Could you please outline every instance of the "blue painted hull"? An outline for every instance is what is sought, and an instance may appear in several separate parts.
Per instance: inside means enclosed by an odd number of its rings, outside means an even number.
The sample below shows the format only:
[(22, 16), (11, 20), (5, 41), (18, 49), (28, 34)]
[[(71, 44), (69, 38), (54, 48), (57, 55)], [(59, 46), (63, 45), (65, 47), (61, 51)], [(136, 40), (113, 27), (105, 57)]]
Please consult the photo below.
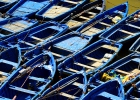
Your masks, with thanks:
[(85, 97), (81, 100), (125, 100), (125, 96), (124, 98), (125, 95), (123, 87), (121, 81), (118, 79), (114, 80), (112, 80), (105, 83), (95, 88), (85, 95)]
[(56, 20), (54, 21), (60, 20), (64, 18), (68, 15), (76, 10), (87, 2), (89, 0), (77, 0), (79, 1), (75, 0), (59, 0), (55, 1), (49, 5), (45, 7), (45, 8), (41, 10), (37, 13), (36, 12), (36, 16), (38, 19), (45, 20)]
[(24, 18), (14, 17), (16, 18), (12, 18), (6, 19), (2, 21), (0, 21), (0, 27), (1, 25), (0, 29), (1, 31), (0, 35), (0, 39), (4, 39), (16, 34), (18, 34), (18, 33), (30, 28), (38, 24), (38, 21), (27, 19), (29, 18)]
[(55, 74), (56, 70), (56, 64), (53, 57), (49, 51), (48, 53), (46, 53), (39, 55), (35, 58), (31, 60), (24, 64), (19, 68), (17, 70), (12, 76), (3, 86), (0, 91), (0, 98), (4, 99), (8, 99), (25, 100), (31, 100), (36, 96), (37, 96), (42, 93), (45, 88), (49, 85), (53, 78)]
[(130, 15), (120, 22), (110, 29), (111, 30), (106, 31), (99, 36), (100, 38), (104, 38), (117, 42), (126, 43), (135, 39), (140, 36), (140, 20), (138, 21), (130, 20), (130, 18), (134, 17), (135, 14), (139, 14), (137, 13), (140, 12), (140, 10), (137, 11)]
[(50, 22), (52, 21), (45, 23), (41, 25), (35, 27), (22, 32), (17, 35), (13, 36), (10, 37), (5, 40), (0, 42), (0, 46), (4, 48), (8, 48), (13, 46), (17, 44), (18, 44), (21, 49), (21, 51), (31, 50), (32, 49), (39, 45), (41, 45), (49, 41), (54, 39), (59, 36), (63, 34), (68, 28), (66, 25), (57, 23), (58, 22)]
[[(112, 43), (108, 40), (100, 40), (90, 45), (84, 49), (79, 52), (75, 54), (71, 57), (67, 59), (58, 65), (58, 69), (60, 72), (61, 73), (73, 74), (74, 73), (84, 69), (87, 75), (95, 73), (103, 68), (110, 62), (113, 60), (120, 50), (122, 46), (121, 44), (117, 43), (116, 43), (112, 45)], [(108, 58), (107, 56), (108, 54)]]
[(70, 76), (59, 81), (50, 88), (49, 88), (40, 95), (41, 96), (36, 99), (37, 100), (41, 100), (39, 99), (48, 100), (64, 100), (71, 99), (75, 100), (76, 99), (80, 100), (85, 94), (84, 94), (86, 91), (87, 87), (86, 84), (87, 86), (87, 81), (85, 73), (82, 70), (81, 72), (74, 74)]
[(103, 69), (99, 72), (93, 75), (89, 80), (89, 84), (92, 88), (95, 84), (95, 86), (101, 85), (100, 84), (105, 82), (116, 77), (120, 77), (123, 84), (123, 86), (124, 86), (128, 85), (134, 81), (139, 77), (140, 71), (138, 68), (139, 65), (140, 55), (138, 54), (133, 53), (119, 60)]
[(50, 1), (48, 0), (20, 0), (19, 2), (8, 11), (6, 13), (11, 16), (18, 17), (30, 17), (34, 16), (36, 12), (37, 12), (46, 6), (50, 4)]

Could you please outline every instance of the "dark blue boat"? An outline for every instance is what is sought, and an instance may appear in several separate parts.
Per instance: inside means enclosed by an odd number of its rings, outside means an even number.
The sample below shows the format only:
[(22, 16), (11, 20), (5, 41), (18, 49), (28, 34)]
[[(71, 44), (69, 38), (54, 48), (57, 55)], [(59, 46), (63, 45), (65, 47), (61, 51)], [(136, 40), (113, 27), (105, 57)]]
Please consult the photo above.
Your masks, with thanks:
[(17, 1), (18, 3), (18, 0), (1, 0), (0, 3), (0, 12), (4, 12), (14, 5)]
[(14, 47), (8, 49), (1, 52), (0, 55), (0, 90), (1, 88), (4, 84), (4, 82), (7, 82), (16, 71), (16, 70), (19, 66), (21, 63), (21, 52), (18, 46), (14, 46)]
[(126, 100), (140, 100), (140, 89), (139, 91), (140, 87), (140, 81), (135, 84), (132, 84), (132, 88), (131, 86), (130, 88), (126, 93)]
[(109, 30), (104, 32), (104, 33), (100, 35), (100, 38), (104, 38), (109, 39), (113, 41), (124, 43), (128, 43), (126, 42), (134, 40), (139, 36), (140, 36), (140, 20), (136, 21), (134, 20), (134, 16), (136, 13), (137, 15), (139, 11), (140, 13), (140, 10), (137, 11), (130, 15), (119, 23), (117, 24)]
[(22, 32), (17, 35), (12, 36), (0, 42), (0, 46), (4, 48), (8, 48), (13, 46), (17, 44), (20, 46), (22, 52), (23, 51), (29, 50), (34, 48), (38, 45), (40, 45), (46, 43), (46, 42), (51, 40), (63, 34), (68, 28), (65, 24), (60, 24), (56, 22), (51, 21), (46, 23), (45, 23), (35, 27), (27, 30), (23, 32)]
[(140, 72), (139, 66), (140, 58), (140, 54), (134, 53), (131, 54), (123, 58), (108, 66), (102, 70), (99, 71), (95, 74), (89, 79), (89, 84), (92, 88), (93, 87), (97, 86), (103, 83), (116, 77), (120, 77), (121, 81), (122, 81), (123, 85), (124, 86), (128, 85), (137, 79), (138, 76), (139, 78)]
[(120, 5), (119, 5), (104, 12), (100, 14), (91, 20), (86, 23), (80, 27), (77, 31), (85, 35), (90, 36), (97, 36), (103, 32), (109, 29), (110, 29), (110, 27), (116, 24), (120, 21), (127, 16), (128, 10), (128, 2), (125, 3)]
[(36, 100), (67, 100), (69, 99), (72, 100), (70, 99), (75, 100), (80, 100), (85, 94), (87, 87), (87, 80), (86, 75), (82, 70), (81, 72), (74, 74), (70, 76), (59, 81), (50, 88), (43, 92), (44, 93), (40, 95)]
[(47, 6), (43, 9), (38, 12), (37, 11), (36, 17), (43, 20), (57, 20), (55, 21), (60, 20), (62, 19), (68, 15), (72, 12), (78, 9), (88, 1), (90, 0), (57, 0), (55, 1), (49, 5)]
[(45, 88), (49, 85), (53, 78), (55, 74), (56, 70), (56, 64), (53, 57), (50, 52), (48, 52), (40, 55), (33, 59), (29, 61), (20, 67), (16, 72), (3, 86), (0, 91), (0, 99), (11, 100), (30, 100), (35, 96), (37, 96), (41, 94)]
[(138, 38), (132, 45), (129, 49), (129, 51), (134, 52), (140, 53), (140, 38)]
[(0, 39), (3, 39), (16, 34), (32, 27), (38, 24), (38, 21), (29, 19), (27, 18), (22, 18), (16, 17), (14, 18), (6, 19), (2, 21), (0, 21)]
[(85, 5), (79, 9), (76, 9), (78, 10), (74, 12), (62, 20), (62, 22), (68, 25), (70, 29), (76, 29), (80, 27), (82, 25), (84, 24), (82, 23), (85, 23), (93, 18), (99, 14), (104, 11), (105, 7), (105, 0), (96, 0), (93, 2), (89, 3)]
[(25, 53), (24, 57), (29, 60), (30, 59), (38, 55), (39, 54), (43, 53), (45, 51), (51, 51), (54, 56), (56, 61), (59, 62), (65, 59), (73, 54), (77, 52), (83, 48), (90, 42), (92, 38), (90, 37), (85, 36), (80, 34), (76, 32), (71, 32), (71, 33), (64, 35), (60, 37), (58, 37), (58, 38), (48, 42), (47, 43), (42, 45), (43, 46), (39, 46), (32, 50), (26, 53)]
[(92, 90), (87, 94), (86, 94), (84, 98), (81, 99), (84, 100), (125, 100), (125, 96), (124, 89), (120, 80), (118, 79), (114, 79), (116, 80), (111, 80), (107, 82), (106, 82), (103, 84), (97, 87)]
[(81, 51), (64, 61), (58, 65), (58, 69), (60, 72), (61, 73), (63, 72), (68, 74), (72, 74), (76, 72), (80, 72), (79, 71), (84, 69), (87, 75), (92, 73), (96, 73), (99, 70), (105, 67), (109, 62), (113, 60), (113, 58), (117, 55), (120, 50), (122, 46), (120, 43), (113, 43), (108, 40), (100, 40), (90, 45)]
[(30, 17), (35, 15), (35, 13), (43, 8), (53, 2), (53, 0), (20, 0), (19, 2), (8, 11), (6, 13), (11, 16), (22, 17)]

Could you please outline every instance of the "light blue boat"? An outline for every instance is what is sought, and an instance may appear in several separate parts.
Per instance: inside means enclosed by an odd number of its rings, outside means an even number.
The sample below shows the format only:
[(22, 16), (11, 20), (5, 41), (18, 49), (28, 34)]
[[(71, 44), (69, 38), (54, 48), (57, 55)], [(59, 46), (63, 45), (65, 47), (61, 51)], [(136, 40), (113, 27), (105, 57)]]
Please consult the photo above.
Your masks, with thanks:
[(9, 10), (6, 12), (6, 14), (11, 16), (18, 17), (33, 17), (37, 11), (41, 10), (43, 8), (53, 2), (53, 0), (21, 0)]

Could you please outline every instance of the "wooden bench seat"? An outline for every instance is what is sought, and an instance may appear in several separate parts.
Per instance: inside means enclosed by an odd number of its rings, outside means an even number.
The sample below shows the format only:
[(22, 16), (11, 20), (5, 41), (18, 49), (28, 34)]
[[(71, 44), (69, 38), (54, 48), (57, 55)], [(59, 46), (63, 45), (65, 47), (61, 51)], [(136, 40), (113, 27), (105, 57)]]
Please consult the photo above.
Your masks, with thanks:
[(63, 92), (60, 92), (59, 95), (66, 97), (73, 100), (77, 99), (79, 97), (77, 97), (73, 95), (68, 94)]
[(99, 22), (99, 23), (108, 27), (111, 27), (111, 25), (103, 22)]
[(122, 30), (122, 29), (118, 31), (125, 33), (129, 35), (136, 35), (134, 33), (126, 31), (127, 30)]
[(116, 52), (118, 49), (119, 48), (109, 45), (103, 45), (100, 47), (112, 50)]
[(31, 43), (30, 43), (22, 40), (18, 41), (24, 44), (28, 45), (32, 47), (35, 47), (35, 45)]
[(39, 41), (43, 42), (44, 40), (34, 36), (31, 36), (31, 38)]
[(95, 69), (95, 68), (81, 63), (75, 62), (74, 64), (88, 69)]
[(127, 25), (134, 28), (139, 29), (140, 29), (140, 27), (132, 24), (125, 24)]
[(115, 71), (119, 73), (126, 74), (124, 75), (129, 75), (130, 73), (122, 70), (116, 69)]

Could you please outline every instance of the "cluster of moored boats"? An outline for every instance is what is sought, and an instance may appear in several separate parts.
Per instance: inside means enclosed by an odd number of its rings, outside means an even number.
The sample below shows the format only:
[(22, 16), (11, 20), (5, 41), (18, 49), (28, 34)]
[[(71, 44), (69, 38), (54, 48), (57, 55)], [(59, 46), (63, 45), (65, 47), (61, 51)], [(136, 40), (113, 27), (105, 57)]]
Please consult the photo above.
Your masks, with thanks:
[[(88, 0), (1, 0), (0, 3), (0, 75), (0, 100), (72, 100), (140, 100), (140, 90), (139, 92), (140, 84), (140, 37), (140, 10), (128, 15), (128, 2), (116, 6), (108, 10), (105, 10), (105, 0), (95, 0), (93, 3)], [(120, 51), (124, 53), (130, 51), (129, 55), (115, 61), (114, 59), (118, 57)], [(122, 48), (129, 48), (129, 51), (122, 51)]]

